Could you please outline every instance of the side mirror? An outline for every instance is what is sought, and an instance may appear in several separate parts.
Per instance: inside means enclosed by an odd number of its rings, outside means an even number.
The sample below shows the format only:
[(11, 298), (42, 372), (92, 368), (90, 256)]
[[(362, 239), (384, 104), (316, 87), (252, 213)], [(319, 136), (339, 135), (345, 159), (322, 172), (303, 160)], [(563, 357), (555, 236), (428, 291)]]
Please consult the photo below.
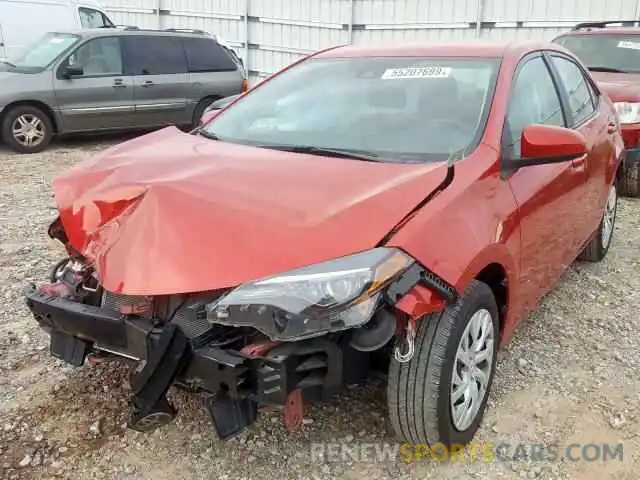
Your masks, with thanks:
[(64, 69), (63, 73), (66, 78), (70, 78), (74, 77), (81, 76), (84, 74), (84, 70), (81, 66), (73, 65), (67, 65)]
[(574, 130), (556, 126), (537, 124), (528, 125), (523, 131), (521, 139), (521, 157), (517, 159), (507, 159), (506, 162), (509, 167), (516, 168), (570, 161), (586, 155), (588, 151), (585, 136)]

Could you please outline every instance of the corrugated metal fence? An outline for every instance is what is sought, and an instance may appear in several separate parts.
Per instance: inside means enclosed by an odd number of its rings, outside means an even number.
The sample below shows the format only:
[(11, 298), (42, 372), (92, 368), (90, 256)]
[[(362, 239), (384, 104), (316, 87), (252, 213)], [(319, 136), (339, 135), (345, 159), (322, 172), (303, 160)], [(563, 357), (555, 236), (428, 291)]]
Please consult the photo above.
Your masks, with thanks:
[(217, 34), (231, 45), (244, 59), (252, 79), (267, 76), (303, 55), (328, 46), (351, 43), (413, 40), (458, 41), (476, 38), (493, 40), (550, 38), (580, 21), (595, 20), (628, 20), (640, 18), (640, 0), (166, 0), (103, 0), (103, 4), (117, 23), (145, 28), (195, 28)]

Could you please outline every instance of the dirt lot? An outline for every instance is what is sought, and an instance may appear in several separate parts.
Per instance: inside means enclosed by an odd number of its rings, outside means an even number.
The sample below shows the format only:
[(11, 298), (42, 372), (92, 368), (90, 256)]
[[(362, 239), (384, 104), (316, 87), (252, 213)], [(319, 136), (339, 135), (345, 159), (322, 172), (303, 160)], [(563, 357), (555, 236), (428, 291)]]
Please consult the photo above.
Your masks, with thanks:
[[(54, 261), (61, 257), (61, 249), (46, 237), (45, 228), (55, 214), (49, 186), (54, 174), (118, 139), (93, 139), (59, 144), (41, 155), (17, 156), (0, 147), (0, 400), (0, 478), (200, 479), (317, 478), (429, 478), (458, 479), (534, 478), (547, 479), (637, 479), (640, 466), (640, 315), (640, 201), (621, 200), (614, 244), (606, 260), (598, 265), (574, 264), (554, 291), (520, 328), (514, 341), (501, 354), (491, 402), (477, 441), (509, 444), (504, 454), (513, 458), (520, 443), (530, 452), (533, 444), (596, 444), (623, 445), (623, 460), (597, 461), (476, 461), (439, 463), (428, 459), (409, 464), (396, 460), (335, 462), (311, 457), (311, 442), (348, 442), (358, 444), (393, 442), (386, 432), (383, 382), (376, 382), (347, 392), (330, 403), (309, 409), (302, 430), (289, 435), (281, 425), (277, 411), (266, 414), (248, 432), (226, 444), (216, 440), (197, 398), (178, 390), (170, 393), (180, 412), (176, 422), (148, 436), (125, 430), (128, 390), (127, 369), (111, 364), (73, 369), (49, 357), (47, 338), (35, 325), (24, 306), (20, 293), (27, 281), (41, 282)], [(587, 454), (594, 457), (595, 446)]]

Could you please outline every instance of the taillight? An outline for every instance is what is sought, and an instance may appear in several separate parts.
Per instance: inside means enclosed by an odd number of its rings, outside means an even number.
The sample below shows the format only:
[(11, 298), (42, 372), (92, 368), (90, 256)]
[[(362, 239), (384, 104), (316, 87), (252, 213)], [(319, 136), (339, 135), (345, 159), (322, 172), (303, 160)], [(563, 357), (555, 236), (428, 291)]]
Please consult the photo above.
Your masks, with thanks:
[(247, 91), (248, 91), (249, 87), (248, 81), (247, 79), (243, 79), (242, 84), (241, 90), (243, 93)]

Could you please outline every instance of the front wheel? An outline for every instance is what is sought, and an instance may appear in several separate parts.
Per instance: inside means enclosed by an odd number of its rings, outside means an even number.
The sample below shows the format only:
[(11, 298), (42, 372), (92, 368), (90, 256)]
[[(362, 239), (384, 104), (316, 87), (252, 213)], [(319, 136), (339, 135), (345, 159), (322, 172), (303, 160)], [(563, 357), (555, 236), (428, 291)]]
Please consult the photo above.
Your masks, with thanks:
[(413, 358), (406, 363), (391, 360), (388, 383), (387, 398), (390, 419), (396, 434), (400, 439), (414, 444), (441, 445), (466, 445), (472, 440), (482, 420), (493, 379), (499, 342), (499, 321), (497, 304), (490, 288), (482, 282), (473, 281), (462, 296), (455, 304), (448, 307), (440, 314), (431, 314), (419, 320), (415, 342), (415, 352)]
[(7, 145), (14, 150), (21, 153), (37, 153), (43, 151), (49, 144), (53, 136), (53, 125), (47, 114), (40, 109), (36, 107), (28, 105), (13, 107), (5, 116), (2, 123), (2, 138)]

